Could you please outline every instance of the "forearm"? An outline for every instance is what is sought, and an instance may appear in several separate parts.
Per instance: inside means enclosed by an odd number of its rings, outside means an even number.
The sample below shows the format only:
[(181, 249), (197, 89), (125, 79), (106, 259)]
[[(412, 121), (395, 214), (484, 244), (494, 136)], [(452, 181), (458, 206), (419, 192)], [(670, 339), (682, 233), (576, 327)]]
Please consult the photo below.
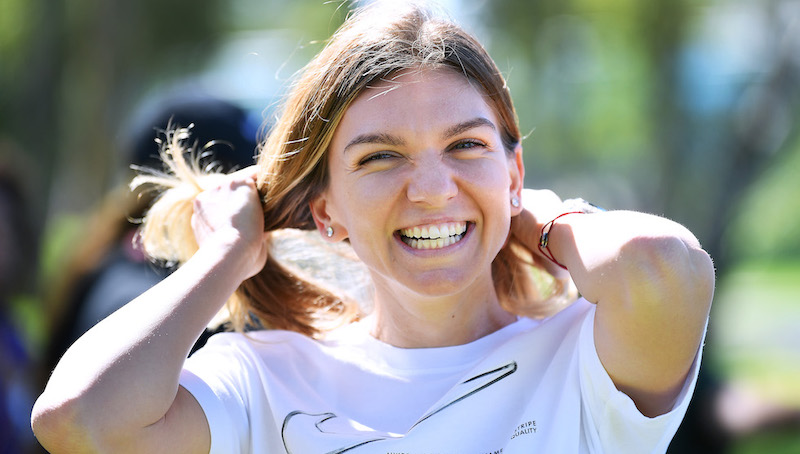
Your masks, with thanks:
[(78, 340), (67, 352), (58, 364), (44, 392), (37, 401), (33, 412), (34, 428), (42, 431), (68, 432), (91, 441), (100, 435), (131, 434), (160, 420), (171, 406), (177, 392), (179, 375), (184, 361), (191, 347), (206, 325), (222, 306), (241, 281), (237, 267), (230, 264), (233, 250), (211, 246), (200, 249), (187, 263), (166, 279), (98, 324)]
[(672, 221), (648, 214), (626, 211), (611, 211), (602, 213), (568, 215), (561, 218), (555, 223), (550, 231), (549, 249), (556, 258), (567, 267), (577, 287), (586, 298), (593, 302), (612, 301), (616, 304), (657, 303), (660, 298), (671, 298), (692, 289), (697, 289), (703, 280), (713, 279), (713, 269), (709, 275), (707, 256), (694, 236), (686, 228)]

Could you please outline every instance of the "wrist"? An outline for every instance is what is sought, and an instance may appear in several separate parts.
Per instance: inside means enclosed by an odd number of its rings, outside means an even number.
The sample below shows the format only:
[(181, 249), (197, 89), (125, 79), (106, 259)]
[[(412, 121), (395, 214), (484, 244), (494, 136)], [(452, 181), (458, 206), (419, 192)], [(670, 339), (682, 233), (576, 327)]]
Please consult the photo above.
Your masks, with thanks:
[(205, 240), (199, 250), (203, 252), (202, 255), (212, 262), (223, 264), (226, 269), (230, 271), (231, 275), (237, 281), (237, 285), (256, 274), (262, 269), (266, 258), (264, 252), (266, 248), (264, 244), (265, 238), (261, 237), (259, 241), (242, 239), (237, 230), (230, 233), (218, 232)]
[(540, 238), (538, 244), (538, 248), (541, 254), (553, 263), (566, 271), (567, 267), (556, 259), (550, 248), (550, 232), (558, 220), (565, 216), (573, 214), (585, 214), (581, 211), (568, 211), (557, 216), (550, 221), (544, 224), (540, 232)]
[(551, 232), (556, 223), (566, 216), (574, 214), (588, 214), (605, 211), (605, 210), (581, 198), (566, 199), (562, 205), (562, 213), (556, 216), (551, 220), (543, 225), (540, 231), (540, 235), (538, 243), (538, 248), (541, 254), (553, 263), (566, 271), (567, 267), (558, 260), (553, 253), (550, 247), (551, 241)]

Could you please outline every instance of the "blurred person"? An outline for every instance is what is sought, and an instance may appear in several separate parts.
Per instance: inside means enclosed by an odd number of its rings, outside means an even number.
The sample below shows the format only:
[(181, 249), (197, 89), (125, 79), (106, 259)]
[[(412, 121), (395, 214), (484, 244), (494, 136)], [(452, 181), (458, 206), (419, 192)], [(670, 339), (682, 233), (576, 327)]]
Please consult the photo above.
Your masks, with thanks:
[[(20, 173), (5, 162), (0, 162), (0, 454), (19, 454), (33, 448), (34, 440), (28, 419), (34, 400), (34, 390), (30, 385), (34, 369), (33, 359), (24, 335), (14, 316), (13, 299), (21, 292), (28, 291), (24, 286), (30, 282), (37, 254), (36, 240), (24, 190), (19, 180)], [(7, 142), (0, 145), (6, 148)]]
[[(182, 263), (174, 273), (88, 331), (64, 354), (32, 414), (38, 439), (53, 452), (184, 452), (364, 453), (491, 452), (625, 453), (664, 452), (687, 407), (697, 375), (714, 282), (712, 261), (687, 229), (664, 218), (628, 211), (602, 211), (580, 199), (567, 203), (548, 190), (523, 190), (522, 139), (506, 82), (484, 48), (458, 25), (418, 3), (380, 2), (356, 11), (309, 64), (288, 94), (282, 115), (260, 149), (259, 165), (230, 174), (207, 174), (184, 158), (190, 130), (169, 131), (161, 155), (174, 175), (142, 175), (135, 180), (167, 188), (145, 218), (142, 241), (149, 255)], [(271, 243), (289, 230), (307, 230), (331, 244), (347, 244), (369, 272), (373, 289), (369, 312), (276, 255)], [(227, 301), (237, 332), (218, 334), (187, 360), (192, 345)], [(269, 328), (243, 332), (247, 323)], [(570, 298), (573, 284), (583, 297)]]
[[(136, 233), (140, 221), (153, 201), (154, 192), (132, 192), (125, 183), (111, 190), (88, 217), (80, 242), (74, 246), (60, 280), (49, 293), (50, 321), (50, 338), (44, 361), (44, 372), (47, 376), (67, 348), (87, 330), (125, 304), (154, 285), (168, 275), (172, 268), (169, 263), (155, 263), (148, 260), (141, 249)], [(206, 95), (182, 94), (166, 97), (146, 110), (136, 124), (126, 146), (122, 147), (127, 166), (157, 168), (160, 164), (156, 140), (158, 132), (172, 125), (190, 126), (195, 141), (203, 154), (203, 162), (222, 171), (230, 171), (254, 164), (258, 123), (253, 122), (247, 110), (231, 102)]]

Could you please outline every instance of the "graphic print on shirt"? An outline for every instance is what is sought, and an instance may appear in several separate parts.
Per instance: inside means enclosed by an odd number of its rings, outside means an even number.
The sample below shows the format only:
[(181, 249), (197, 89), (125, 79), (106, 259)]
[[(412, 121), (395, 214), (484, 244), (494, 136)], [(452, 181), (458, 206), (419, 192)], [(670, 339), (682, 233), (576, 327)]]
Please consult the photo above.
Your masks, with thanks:
[[(396, 435), (380, 433), (364, 428), (357, 427), (354, 423), (331, 412), (319, 413), (309, 413), (301, 411), (293, 411), (285, 417), (281, 432), (283, 443), (287, 453), (309, 453), (304, 449), (296, 449), (313, 447), (315, 451), (309, 454), (338, 454), (347, 452), (354, 453), (361, 452), (360, 447), (382, 441), (402, 439), (404, 435)], [(517, 363), (513, 361), (500, 367), (477, 375), (459, 383), (448, 394), (451, 398), (443, 401), (418, 420), (411, 429), (425, 423), (430, 418), (502, 380), (517, 371)]]

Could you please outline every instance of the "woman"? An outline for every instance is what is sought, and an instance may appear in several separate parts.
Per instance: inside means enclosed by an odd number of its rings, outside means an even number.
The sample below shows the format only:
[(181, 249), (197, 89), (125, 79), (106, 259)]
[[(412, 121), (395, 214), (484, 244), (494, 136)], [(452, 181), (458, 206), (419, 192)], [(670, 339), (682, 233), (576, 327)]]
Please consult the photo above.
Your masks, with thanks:
[[(683, 416), (695, 379), (714, 280), (711, 261), (690, 233), (675, 223), (646, 214), (565, 208), (551, 192), (522, 191), (524, 172), (519, 132), (506, 84), (485, 50), (460, 28), (414, 5), (397, 12), (384, 4), (355, 13), (304, 71), (287, 98), (284, 113), (263, 146), (258, 166), (229, 176), (198, 176), (183, 160), (180, 145), (187, 131), (177, 131), (168, 138), (165, 157), (179, 181), (158, 175), (145, 180), (171, 187), (151, 212), (143, 233), (147, 252), (185, 263), (170, 277), (93, 328), (65, 354), (33, 411), (33, 427), (43, 445), (55, 452), (275, 452), (310, 453), (663, 452)], [(316, 229), (326, 242), (347, 242), (369, 272), (374, 289), (371, 314), (362, 314), (331, 289), (279, 263), (270, 250), (271, 241), (285, 228)], [(229, 306), (236, 326), (261, 325), (274, 329), (218, 335), (189, 360), (184, 360), (195, 339), (233, 293)], [(545, 282), (560, 284), (568, 275), (584, 297), (557, 313), (555, 291), (540, 290)], [(531, 269), (545, 269), (556, 279), (544, 280)]]

